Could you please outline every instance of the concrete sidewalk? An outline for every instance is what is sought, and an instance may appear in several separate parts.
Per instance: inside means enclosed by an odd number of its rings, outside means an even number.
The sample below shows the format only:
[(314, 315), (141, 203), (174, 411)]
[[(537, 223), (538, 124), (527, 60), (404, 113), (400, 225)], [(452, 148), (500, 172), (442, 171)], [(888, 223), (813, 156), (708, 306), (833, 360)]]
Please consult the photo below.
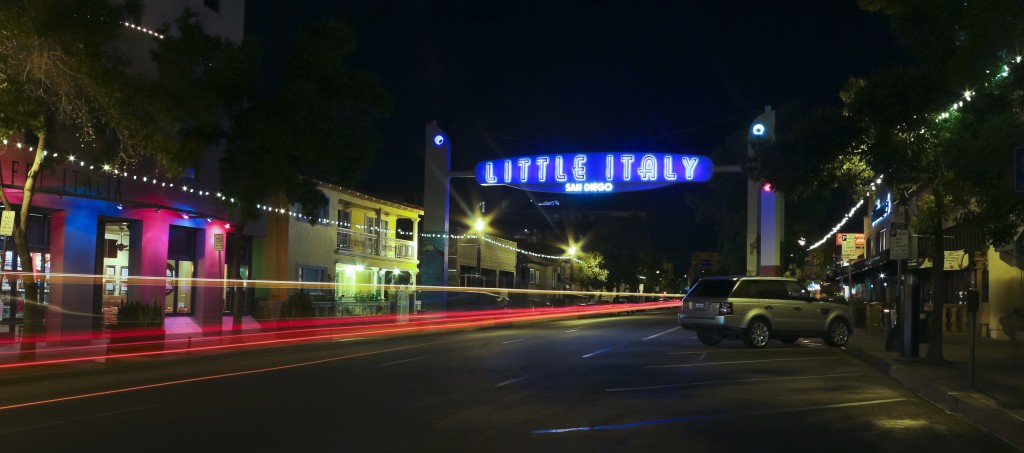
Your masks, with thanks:
[(924, 362), (929, 346), (921, 343), (919, 357), (901, 357), (901, 353), (885, 351), (886, 332), (877, 330), (857, 329), (846, 349), (856, 356), (870, 363), (921, 396), (1002, 439), (1019, 450), (1024, 451), (1024, 341), (1000, 340), (976, 338), (975, 352), (974, 387), (969, 386), (969, 346), (967, 333), (945, 332), (943, 338), (943, 354), (947, 363), (943, 365), (931, 365)]

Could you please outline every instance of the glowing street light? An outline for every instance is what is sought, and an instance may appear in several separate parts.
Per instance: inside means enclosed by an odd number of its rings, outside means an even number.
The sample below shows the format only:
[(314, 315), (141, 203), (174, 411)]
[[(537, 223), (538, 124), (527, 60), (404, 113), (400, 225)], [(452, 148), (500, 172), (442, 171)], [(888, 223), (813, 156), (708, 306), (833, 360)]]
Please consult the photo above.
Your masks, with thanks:
[(474, 229), (479, 232), (483, 232), (486, 226), (484, 221), (480, 218), (477, 218), (474, 224)]

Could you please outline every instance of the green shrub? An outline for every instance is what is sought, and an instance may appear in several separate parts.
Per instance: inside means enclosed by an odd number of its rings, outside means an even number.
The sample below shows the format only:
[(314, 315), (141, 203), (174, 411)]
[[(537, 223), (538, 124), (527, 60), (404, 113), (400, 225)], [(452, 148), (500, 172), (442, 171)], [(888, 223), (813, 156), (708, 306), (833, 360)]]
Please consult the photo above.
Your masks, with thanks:
[(359, 302), (371, 302), (384, 300), (383, 299), (381, 291), (357, 291), (353, 296), (354, 301)]
[(314, 310), (311, 297), (302, 290), (289, 296), (287, 300), (282, 304), (281, 311), (281, 318), (308, 318), (314, 316)]
[(156, 303), (156, 297), (153, 304), (146, 304), (138, 301), (132, 302), (121, 301), (116, 317), (118, 328), (159, 328), (163, 326), (164, 316), (163, 307)]

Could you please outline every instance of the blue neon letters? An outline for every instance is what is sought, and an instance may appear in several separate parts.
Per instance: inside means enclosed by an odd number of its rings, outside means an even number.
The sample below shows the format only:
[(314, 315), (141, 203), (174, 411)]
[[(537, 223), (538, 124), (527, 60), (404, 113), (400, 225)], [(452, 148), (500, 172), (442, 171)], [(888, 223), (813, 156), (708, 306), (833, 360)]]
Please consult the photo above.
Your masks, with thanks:
[(528, 190), (550, 192), (581, 193), (602, 193), (631, 191), (651, 189), (679, 182), (704, 182), (709, 180), (713, 172), (713, 163), (705, 156), (658, 153), (644, 153), (615, 152), (611, 153), (575, 153), (514, 157), (477, 163), (475, 171), (477, 182), (483, 185), (505, 184)]

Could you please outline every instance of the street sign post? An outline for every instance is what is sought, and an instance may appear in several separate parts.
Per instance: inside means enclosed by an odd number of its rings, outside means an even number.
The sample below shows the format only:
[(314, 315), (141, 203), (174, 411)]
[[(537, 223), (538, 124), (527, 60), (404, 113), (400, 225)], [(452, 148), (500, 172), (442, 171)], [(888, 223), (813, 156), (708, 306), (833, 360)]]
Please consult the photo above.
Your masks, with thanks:
[(856, 244), (856, 236), (853, 234), (842, 234), (841, 240), (842, 252), (842, 259), (845, 261), (851, 261), (857, 258)]
[(889, 259), (898, 260), (909, 259), (909, 233), (907, 229), (896, 228), (894, 226), (890, 231), (890, 254)]

